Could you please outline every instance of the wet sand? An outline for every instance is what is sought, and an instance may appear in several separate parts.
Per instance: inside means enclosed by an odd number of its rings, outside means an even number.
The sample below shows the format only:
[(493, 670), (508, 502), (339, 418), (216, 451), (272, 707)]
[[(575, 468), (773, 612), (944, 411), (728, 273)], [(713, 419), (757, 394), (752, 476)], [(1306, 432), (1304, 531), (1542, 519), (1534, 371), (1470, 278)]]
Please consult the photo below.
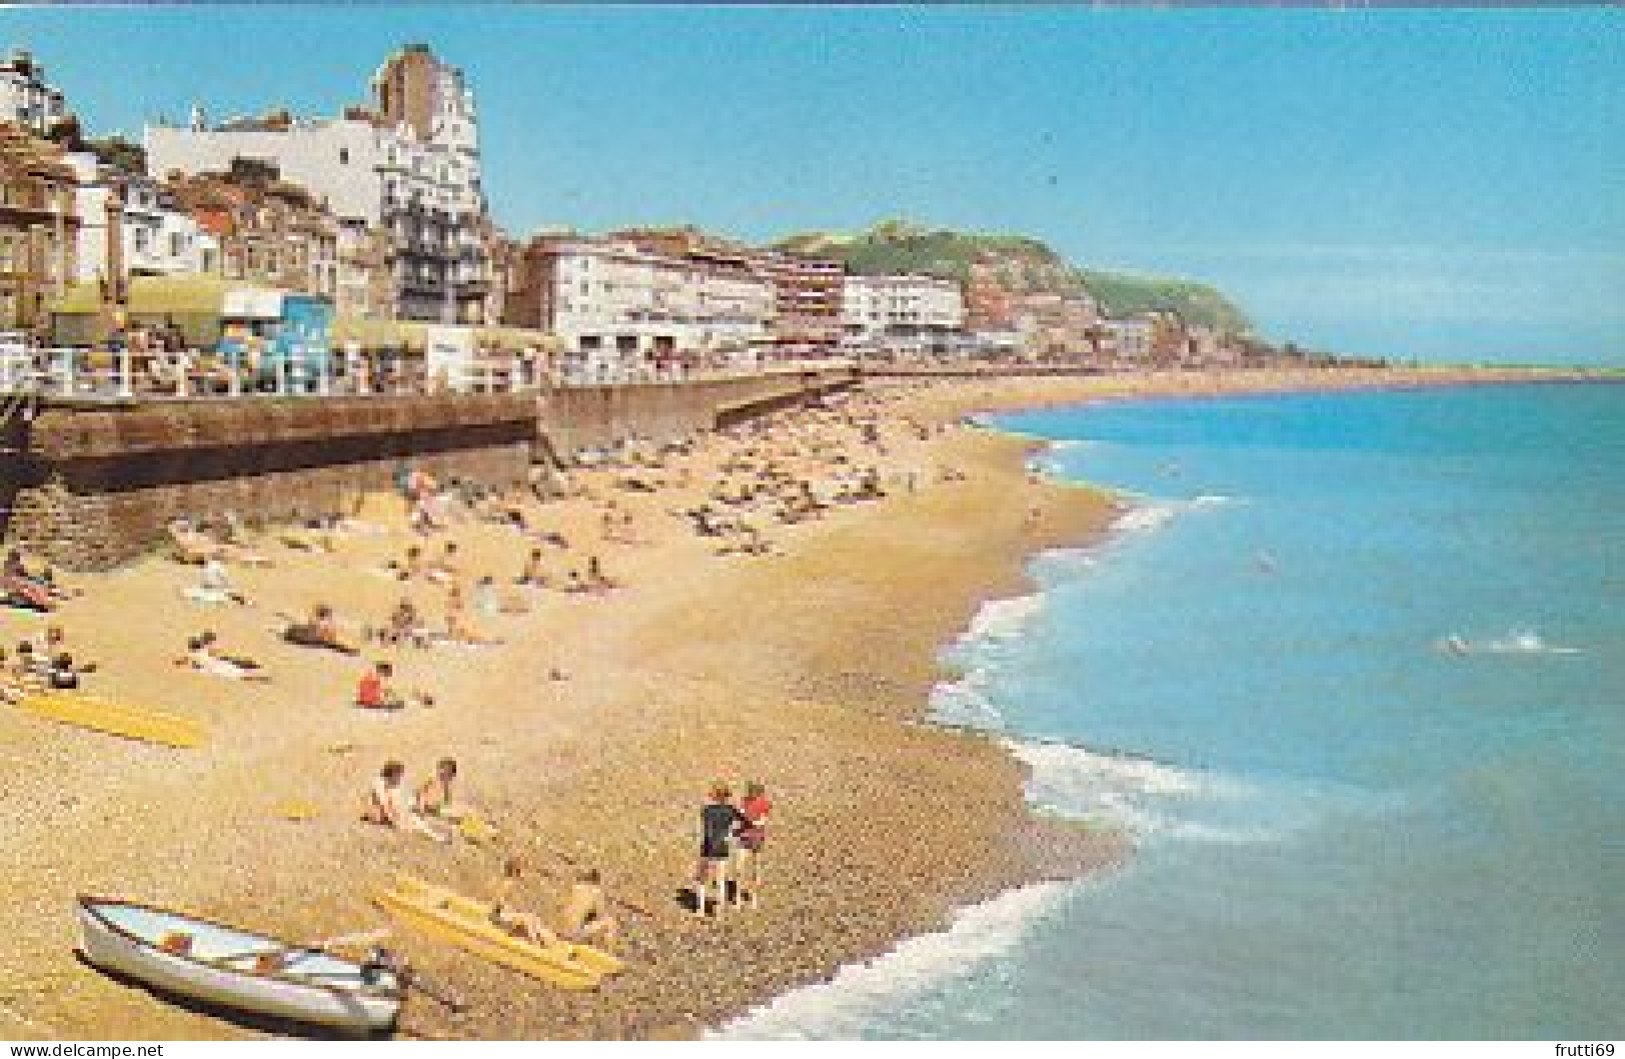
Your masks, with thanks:
[[(532, 508), (531, 515), (575, 545), (543, 552), (555, 576), (596, 554), (625, 586), (601, 597), (537, 591), (532, 614), (479, 619), (503, 646), (369, 650), (359, 659), (284, 645), (270, 631), (274, 615), (330, 601), (343, 619), (379, 622), (404, 589), (437, 619), (444, 590), (385, 577), (381, 566), (413, 540), (398, 498), (371, 497), (362, 517), (382, 531), (340, 536), (333, 554), (292, 551), (271, 535), (256, 543), (277, 566), (231, 570), (254, 607), (204, 607), (179, 595), (197, 571), (157, 557), (113, 573), (74, 579), (89, 594), (49, 618), (0, 611), (0, 642), (9, 646), (54, 620), (77, 652), (101, 663), (88, 688), (206, 719), (214, 739), (190, 753), (119, 740), (0, 708), (4, 768), (0, 927), (11, 941), (0, 963), (0, 1036), (148, 1039), (254, 1037), (261, 1031), (185, 1010), (101, 976), (74, 961), (73, 894), (99, 892), (180, 907), (299, 940), (353, 932), (388, 922), (367, 898), (399, 870), (484, 896), (504, 855), (519, 854), (538, 870), (525, 898), (545, 914), (577, 865), (597, 865), (622, 908), (633, 969), (595, 994), (564, 994), (403, 930), (389, 943), (472, 1003), (463, 1016), (415, 999), (403, 1019), (404, 1036), (487, 1038), (686, 1036), (946, 921), (954, 909), (1027, 881), (1096, 871), (1128, 853), (1123, 838), (1031, 816), (1022, 802), (1022, 767), (989, 739), (920, 724), (941, 646), (962, 630), (982, 601), (1022, 591), (1024, 560), (1043, 547), (1083, 544), (1107, 531), (1117, 507), (1105, 494), (1029, 479), (1026, 441), (950, 425), (968, 412), (1140, 394), (1465, 381), (1437, 373), (1304, 373), (879, 385), (851, 407), (875, 406), (883, 453), (848, 427), (799, 412), (636, 476), (667, 483), (652, 493), (619, 488), (612, 470), (576, 474), (590, 494)], [(743, 451), (768, 452), (787, 466), (875, 464), (888, 494), (795, 526), (767, 528), (776, 554), (722, 556), (673, 512), (691, 506)], [(713, 779), (765, 781), (776, 799), (761, 907), (700, 920), (677, 899), (693, 868), (699, 802)], [(467, 793), (503, 832), (495, 846), (445, 845), (355, 822), (361, 794), (386, 758), (403, 760), (415, 785), (443, 754), (458, 758)], [(271, 684), (240, 684), (175, 667), (187, 636), (206, 627), (271, 668)], [(465, 571), (514, 578), (530, 545), (508, 528), (472, 522), (454, 527)], [(348, 705), (366, 658), (394, 659), (403, 685), (433, 691), (437, 705), (377, 714)], [(604, 501), (633, 513), (635, 545), (601, 540)], [(315, 810), (309, 820), (283, 819), (290, 802)]]

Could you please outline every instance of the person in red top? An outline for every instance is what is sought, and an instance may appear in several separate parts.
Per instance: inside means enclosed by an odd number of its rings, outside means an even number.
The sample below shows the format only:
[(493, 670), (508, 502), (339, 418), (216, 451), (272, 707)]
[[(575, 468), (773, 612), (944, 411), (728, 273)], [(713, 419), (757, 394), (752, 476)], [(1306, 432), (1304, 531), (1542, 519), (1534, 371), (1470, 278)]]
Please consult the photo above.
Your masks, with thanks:
[(361, 677), (356, 694), (356, 705), (364, 708), (393, 710), (403, 708), (405, 704), (399, 694), (389, 684), (394, 672), (390, 663), (381, 661), (376, 663)]
[(742, 891), (745, 905), (755, 907), (761, 880), (760, 855), (767, 833), (767, 823), (773, 806), (763, 784), (754, 781), (746, 784), (745, 795), (738, 806), (744, 821), (736, 831), (737, 844), (735, 854), (737, 861), (735, 877)]

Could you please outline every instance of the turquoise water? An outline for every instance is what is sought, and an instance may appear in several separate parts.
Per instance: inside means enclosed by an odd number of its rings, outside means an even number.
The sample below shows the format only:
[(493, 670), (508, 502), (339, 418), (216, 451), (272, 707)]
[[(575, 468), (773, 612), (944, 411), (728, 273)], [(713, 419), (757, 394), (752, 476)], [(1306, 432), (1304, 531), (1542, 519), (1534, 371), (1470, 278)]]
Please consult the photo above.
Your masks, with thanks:
[(1296, 1039), (1609, 1039), (1625, 1035), (1625, 566), (1625, 386), (1533, 385), (1103, 405), (1006, 417), (998, 425), (1057, 442), (1040, 460), (1055, 475), (1109, 484), (1137, 498), (1111, 542), (1087, 552), (1049, 554), (1034, 564), (1041, 592), (989, 606), (950, 656), (965, 675), (936, 696), (942, 718), (1000, 730), (1033, 768), (1030, 797), (1048, 810), (1110, 823), (1134, 833), (1138, 849), (1127, 867), (1103, 880), (1029, 888), (967, 912), (953, 928), (731, 1026), (730, 1035), (895, 1038)]

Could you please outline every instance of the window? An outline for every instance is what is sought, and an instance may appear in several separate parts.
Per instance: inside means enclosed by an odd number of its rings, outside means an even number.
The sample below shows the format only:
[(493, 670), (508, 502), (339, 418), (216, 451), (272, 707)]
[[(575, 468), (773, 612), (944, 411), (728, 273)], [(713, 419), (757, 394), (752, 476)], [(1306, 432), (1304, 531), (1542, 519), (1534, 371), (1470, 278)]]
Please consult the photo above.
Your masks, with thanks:
[(341, 165), (349, 165), (349, 152), (347, 147), (341, 147), (338, 152), (339, 156), (339, 161)]

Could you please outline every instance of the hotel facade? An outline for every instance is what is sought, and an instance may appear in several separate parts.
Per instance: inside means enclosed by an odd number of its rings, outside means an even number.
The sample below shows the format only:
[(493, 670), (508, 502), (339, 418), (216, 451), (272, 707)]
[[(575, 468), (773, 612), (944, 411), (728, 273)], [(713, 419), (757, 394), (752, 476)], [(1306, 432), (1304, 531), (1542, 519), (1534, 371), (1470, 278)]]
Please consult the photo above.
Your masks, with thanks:
[(272, 167), (279, 178), (306, 188), (349, 228), (344, 240), (351, 248), (371, 246), (365, 230), (376, 229), (388, 238), (384, 253), (393, 291), (385, 316), (440, 323), (487, 323), (491, 285), (487, 203), (482, 183), (477, 113), (473, 94), (460, 71), (438, 60), (425, 45), (413, 45), (389, 57), (372, 79), (372, 106), (347, 108), (338, 118), (300, 119), (283, 112), (256, 119), (239, 119), (211, 126), (197, 107), (188, 126), (148, 125), (144, 135), (149, 172), (160, 179), (230, 171), (234, 159), (250, 159)]

